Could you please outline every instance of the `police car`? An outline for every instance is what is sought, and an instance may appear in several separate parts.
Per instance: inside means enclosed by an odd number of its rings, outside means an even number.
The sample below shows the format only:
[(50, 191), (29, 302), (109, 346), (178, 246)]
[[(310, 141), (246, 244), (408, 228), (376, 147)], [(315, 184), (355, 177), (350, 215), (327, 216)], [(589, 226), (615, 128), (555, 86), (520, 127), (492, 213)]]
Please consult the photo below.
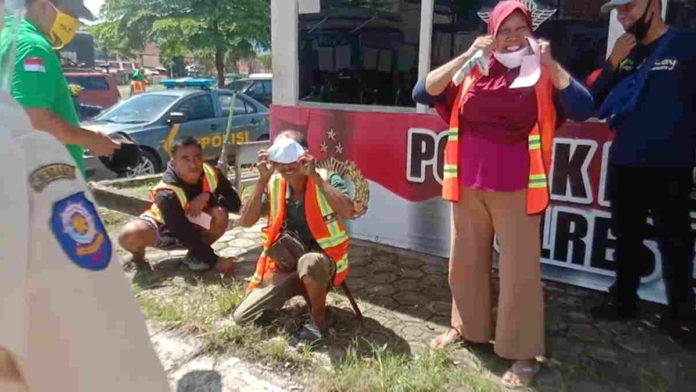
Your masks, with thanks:
[[(134, 141), (139, 145), (142, 151), (140, 164), (125, 175), (129, 177), (157, 173), (163, 171), (169, 158), (163, 145), (175, 121), (181, 124), (176, 137), (192, 136), (198, 139), (203, 147), (206, 160), (215, 160), (219, 156), (227, 126), (231, 105), (235, 94), (232, 90), (199, 88), (171, 88), (161, 91), (146, 92), (123, 101), (90, 121), (82, 124), (84, 128), (109, 134), (121, 134)], [(237, 94), (234, 103), (233, 123), (230, 138), (233, 143), (241, 143), (269, 139), (268, 108), (252, 98), (243, 94)], [(92, 181), (114, 178), (118, 175), (112, 172), (103, 165), (99, 159), (86, 153), (85, 161), (87, 178)], [(183, 83), (186, 86), (196, 85), (193, 80)], [(177, 81), (171, 86), (178, 87), (183, 84)]]

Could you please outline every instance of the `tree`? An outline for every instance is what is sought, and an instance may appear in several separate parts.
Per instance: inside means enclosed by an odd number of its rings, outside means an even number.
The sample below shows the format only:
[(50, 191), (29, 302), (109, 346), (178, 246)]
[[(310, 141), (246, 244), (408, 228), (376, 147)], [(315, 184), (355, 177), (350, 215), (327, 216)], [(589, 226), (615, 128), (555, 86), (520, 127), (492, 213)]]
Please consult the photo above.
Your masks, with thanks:
[(145, 42), (154, 42), (160, 48), (163, 57), (170, 58), (190, 53), (214, 56), (214, 62), (220, 88), (224, 86), (225, 56), (249, 56), (257, 50), (270, 48), (270, 0), (107, 0), (101, 11), (101, 17), (106, 21), (95, 26), (92, 31), (100, 47), (124, 55), (142, 48)]

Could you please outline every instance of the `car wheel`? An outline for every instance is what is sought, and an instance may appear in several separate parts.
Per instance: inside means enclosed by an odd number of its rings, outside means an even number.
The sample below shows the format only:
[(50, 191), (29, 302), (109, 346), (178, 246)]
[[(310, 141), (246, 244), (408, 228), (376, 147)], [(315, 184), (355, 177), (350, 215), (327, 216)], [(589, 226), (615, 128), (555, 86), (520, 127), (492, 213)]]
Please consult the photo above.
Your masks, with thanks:
[(141, 156), (138, 165), (128, 170), (126, 174), (126, 178), (131, 178), (140, 176), (156, 174), (156, 173), (160, 172), (160, 165), (159, 160), (153, 152), (146, 150), (141, 150)]

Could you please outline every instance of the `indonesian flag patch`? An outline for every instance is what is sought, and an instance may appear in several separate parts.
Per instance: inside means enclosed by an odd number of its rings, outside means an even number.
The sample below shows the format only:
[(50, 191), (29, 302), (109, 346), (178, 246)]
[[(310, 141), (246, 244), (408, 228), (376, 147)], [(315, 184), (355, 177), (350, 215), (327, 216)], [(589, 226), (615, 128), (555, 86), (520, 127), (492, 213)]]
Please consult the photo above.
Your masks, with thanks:
[(28, 72), (46, 72), (44, 60), (38, 57), (27, 57), (24, 61), (24, 70)]

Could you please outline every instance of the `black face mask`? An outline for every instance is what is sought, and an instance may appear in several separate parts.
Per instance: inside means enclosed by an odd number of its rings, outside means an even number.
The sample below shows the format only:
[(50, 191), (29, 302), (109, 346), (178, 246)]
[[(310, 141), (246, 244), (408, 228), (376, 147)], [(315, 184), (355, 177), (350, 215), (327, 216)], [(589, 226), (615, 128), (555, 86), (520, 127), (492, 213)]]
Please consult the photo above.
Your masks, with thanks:
[(627, 32), (634, 35), (639, 43), (644, 39), (648, 32), (651, 26), (654, 15), (654, 13), (650, 15), (650, 19), (646, 20), (647, 15), (650, 10), (653, 1), (649, 1), (646, 7), (645, 11), (641, 17), (632, 25), (626, 29)]

